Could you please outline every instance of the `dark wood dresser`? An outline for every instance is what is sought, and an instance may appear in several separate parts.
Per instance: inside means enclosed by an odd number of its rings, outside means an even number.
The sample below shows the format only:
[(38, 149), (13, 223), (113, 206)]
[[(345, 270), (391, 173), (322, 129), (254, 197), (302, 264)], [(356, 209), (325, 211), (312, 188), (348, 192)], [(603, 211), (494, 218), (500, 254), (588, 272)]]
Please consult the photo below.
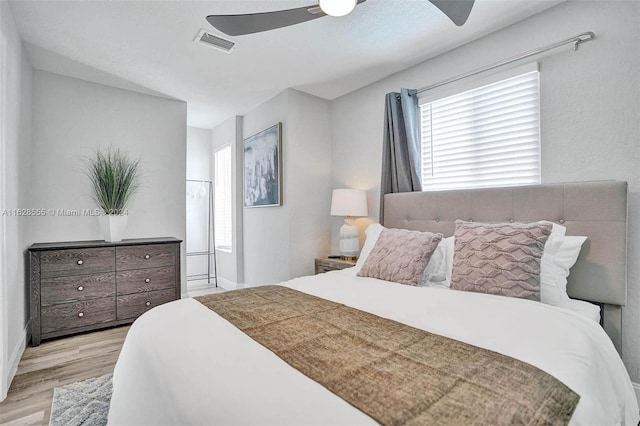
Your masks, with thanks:
[(181, 298), (180, 251), (181, 239), (169, 238), (132, 239), (119, 242), (89, 241), (33, 244), (29, 249), (30, 268), (31, 322), (31, 344), (36, 347), (42, 340), (107, 327), (130, 323), (152, 307)]

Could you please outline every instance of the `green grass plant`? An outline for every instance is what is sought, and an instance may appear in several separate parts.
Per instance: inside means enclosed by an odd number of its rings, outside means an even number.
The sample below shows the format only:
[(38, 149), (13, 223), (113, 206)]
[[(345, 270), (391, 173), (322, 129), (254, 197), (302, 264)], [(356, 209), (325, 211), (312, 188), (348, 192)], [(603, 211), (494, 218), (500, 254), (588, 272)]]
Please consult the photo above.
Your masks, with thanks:
[(139, 187), (139, 160), (131, 159), (126, 151), (110, 147), (106, 149), (98, 149), (92, 157), (87, 158), (87, 175), (91, 182), (93, 193), (92, 197), (101, 209), (108, 215), (114, 215), (123, 214), (128, 203)]

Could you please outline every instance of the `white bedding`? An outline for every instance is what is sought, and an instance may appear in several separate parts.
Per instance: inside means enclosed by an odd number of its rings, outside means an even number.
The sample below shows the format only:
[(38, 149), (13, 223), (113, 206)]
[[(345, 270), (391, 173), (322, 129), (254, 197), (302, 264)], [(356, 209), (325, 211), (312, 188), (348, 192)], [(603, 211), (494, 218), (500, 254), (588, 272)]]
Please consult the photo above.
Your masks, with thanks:
[[(109, 417), (111, 425), (208, 424), (338, 425), (375, 424), (372, 419), (299, 372), (207, 308), (191, 298), (156, 307), (141, 317), (131, 327), (114, 372), (114, 386)], [(638, 407), (628, 374), (611, 341), (597, 323), (571, 311), (531, 301), (474, 293), (406, 286), (368, 278), (355, 277), (353, 271), (345, 270), (290, 280), (286, 286), (426, 330), (511, 356), (538, 367), (559, 379), (582, 397), (570, 424), (581, 425), (638, 425)]]
[(573, 299), (569, 299), (566, 304), (563, 308), (574, 312), (584, 316), (594, 321), (599, 324), (601, 319), (601, 310), (600, 306), (587, 302)]

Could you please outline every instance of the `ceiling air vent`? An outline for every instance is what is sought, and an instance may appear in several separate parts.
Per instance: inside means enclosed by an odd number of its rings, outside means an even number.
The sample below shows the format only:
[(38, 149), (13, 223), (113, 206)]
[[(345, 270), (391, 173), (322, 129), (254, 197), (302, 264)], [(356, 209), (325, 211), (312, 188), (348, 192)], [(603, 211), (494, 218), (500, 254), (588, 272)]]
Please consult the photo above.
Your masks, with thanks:
[(235, 43), (229, 40), (227, 40), (209, 33), (205, 29), (201, 29), (194, 40), (196, 42), (198, 42), (210, 47), (220, 50), (227, 53), (231, 51), (235, 45)]

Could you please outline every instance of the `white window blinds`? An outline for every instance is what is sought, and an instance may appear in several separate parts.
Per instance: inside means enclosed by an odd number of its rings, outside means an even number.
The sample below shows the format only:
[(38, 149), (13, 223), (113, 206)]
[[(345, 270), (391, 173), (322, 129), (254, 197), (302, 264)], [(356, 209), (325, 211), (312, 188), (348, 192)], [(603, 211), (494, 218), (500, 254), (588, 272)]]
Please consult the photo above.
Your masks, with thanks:
[(214, 215), (215, 245), (216, 249), (220, 249), (230, 251), (232, 246), (232, 211), (231, 176), (231, 148), (228, 146), (219, 150), (214, 153), (214, 180), (215, 202)]
[(420, 105), (422, 153), (422, 190), (436, 190), (536, 184), (540, 183), (539, 77), (539, 71), (533, 71)]

